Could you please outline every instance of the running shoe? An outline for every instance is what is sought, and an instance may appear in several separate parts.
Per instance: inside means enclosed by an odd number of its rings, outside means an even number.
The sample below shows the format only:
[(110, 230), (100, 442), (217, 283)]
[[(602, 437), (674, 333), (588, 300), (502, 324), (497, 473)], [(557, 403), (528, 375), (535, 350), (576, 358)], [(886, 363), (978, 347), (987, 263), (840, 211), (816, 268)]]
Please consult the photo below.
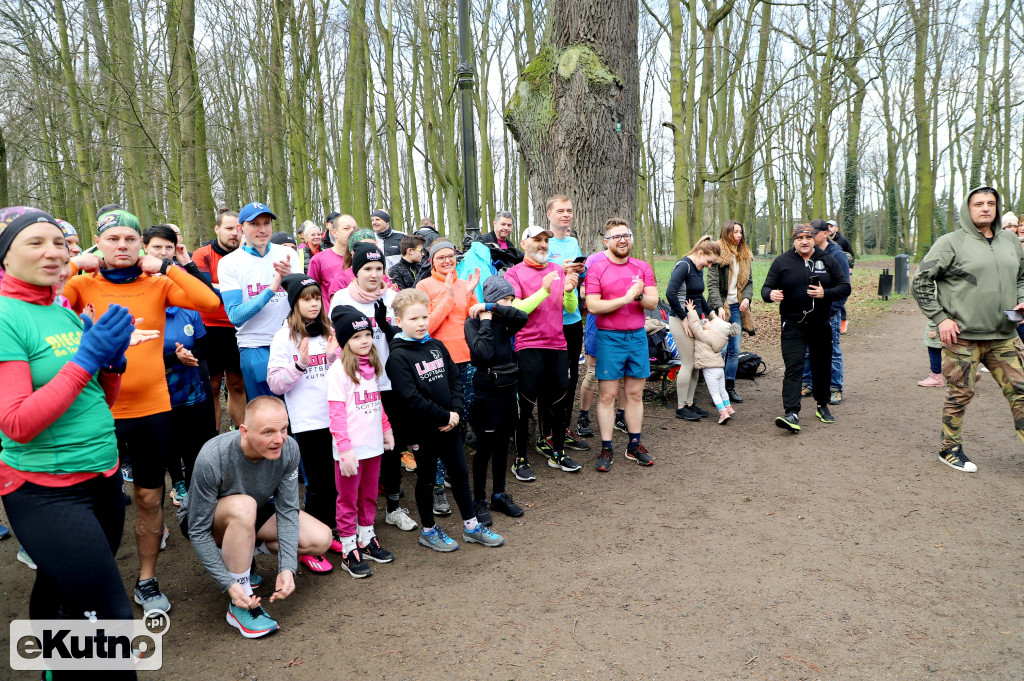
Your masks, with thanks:
[(436, 526), (427, 532), (420, 531), (418, 539), (418, 543), (439, 552), (451, 552), (456, 550), (460, 547), (457, 542), (446, 535), (444, 531), (439, 527)]
[(801, 427), (799, 423), (799, 416), (795, 413), (789, 413), (784, 416), (777, 417), (775, 420), (775, 424), (779, 427), (787, 430), (792, 433), (796, 433), (800, 431)]
[(415, 457), (412, 452), (407, 450), (402, 452), (400, 461), (403, 468), (408, 472), (415, 472), (417, 468)]
[(492, 500), (490, 506), (491, 510), (502, 512), (510, 517), (520, 517), (524, 515), (524, 509), (514, 502), (513, 498), (506, 491), (492, 496)]
[(187, 496), (187, 492), (184, 481), (177, 481), (173, 486), (169, 494), (173, 505), (180, 506), (182, 502)]
[(481, 525), (490, 526), (493, 524), (493, 519), (488, 509), (487, 501), (483, 500), (474, 501), (476, 518)]
[(801, 389), (801, 397), (811, 396), (813, 391), (811, 386), (804, 384)]
[(463, 529), (463, 540), (470, 543), (478, 543), (487, 547), (497, 547), (502, 546), (505, 542), (503, 537), (482, 524), (478, 524), (476, 528), (472, 531)]
[(573, 434), (571, 429), (566, 428), (564, 447), (570, 449), (577, 451), (588, 451), (590, 448), (590, 444), (582, 440), (577, 439)]
[(16, 557), (18, 561), (26, 565), (29, 569), (33, 570), (37, 570), (37, 566), (36, 564), (22, 546), (20, 547)]
[(709, 416), (709, 412), (699, 407), (694, 403), (691, 408), (699, 417), (703, 418)]
[(601, 452), (596, 462), (596, 470), (600, 472), (608, 472), (611, 468), (614, 456), (612, 448), (602, 448)]
[(250, 570), (249, 583), (252, 588), (255, 589), (259, 588), (263, 582), (263, 578), (258, 574), (255, 561), (253, 561)]
[(164, 612), (169, 612), (171, 605), (168, 598), (161, 592), (156, 577), (145, 580), (137, 581), (134, 590), (134, 598), (135, 602), (141, 605), (144, 612), (148, 612), (152, 610), (158, 610)]
[(625, 422), (624, 417), (616, 417), (614, 424), (614, 429), (619, 431), (623, 433), (627, 433), (627, 427)]
[(372, 576), (373, 572), (366, 562), (362, 560), (362, 557), (358, 549), (354, 549), (342, 557), (342, 567), (354, 578), (359, 579)]
[(10, 530), (4, 525), (0, 525), (0, 540), (6, 539), (11, 536)]
[(318, 574), (327, 574), (333, 571), (333, 566), (324, 556), (300, 555), (299, 562), (312, 572)]
[(838, 405), (843, 402), (843, 398), (842, 391), (838, 389), (833, 389), (831, 392), (829, 404), (832, 405)]
[(161, 551), (166, 549), (169, 536), (169, 531), (168, 527), (164, 524), (163, 533), (161, 539), (160, 547), (159, 547)]
[(412, 519), (408, 514), (408, 510), (400, 507), (392, 511), (387, 512), (385, 518), (386, 523), (393, 525), (404, 531), (410, 531), (414, 530), (418, 527), (418, 523)]
[(654, 458), (649, 453), (643, 444), (637, 443), (635, 446), (627, 448), (625, 456), (628, 459), (635, 461), (638, 465), (645, 466), (652, 466), (654, 462)]
[(818, 405), (815, 415), (820, 421), (826, 424), (831, 424), (835, 422), (835, 420), (829, 409), (827, 403), (822, 405)]
[(940, 461), (960, 472), (977, 472), (977, 466), (968, 457), (963, 450), (962, 445), (958, 444), (957, 446), (940, 451), (939, 455)]
[(535, 448), (537, 452), (549, 458), (553, 455), (555, 451), (553, 447), (552, 440), (549, 436), (546, 438), (538, 438)]
[(691, 405), (685, 405), (684, 407), (676, 409), (675, 414), (676, 418), (691, 421), (700, 421), (701, 417), (694, 409)]
[(433, 514), (439, 516), (447, 516), (451, 514), (452, 510), (447, 498), (446, 490), (443, 486), (439, 488), (435, 487), (433, 493)]
[(842, 320), (840, 324), (840, 333), (842, 334), (846, 334), (848, 329), (848, 320)]
[(131, 483), (133, 482), (133, 470), (132, 465), (130, 461), (126, 461), (121, 464), (121, 470), (123, 481)]
[(363, 558), (371, 560), (381, 564), (393, 562), (395, 558), (394, 554), (382, 547), (378, 537), (374, 536), (366, 546), (360, 546), (359, 550)]
[(570, 457), (566, 456), (563, 452), (556, 452), (547, 459), (549, 467), (558, 468), (566, 472), (578, 472), (582, 467), (579, 463)]
[(332, 553), (340, 555), (344, 555), (344, 552), (342, 544), (340, 540), (336, 534), (332, 534), (332, 541), (330, 545), (328, 550)]
[(242, 636), (251, 639), (263, 637), (279, 629), (279, 624), (266, 613), (261, 606), (250, 609), (242, 608), (230, 603), (226, 618), (227, 622), (232, 626), (238, 629)]
[(517, 457), (514, 461), (511, 470), (517, 480), (527, 482), (532, 482), (536, 480), (536, 477), (525, 456), (521, 458)]
[(593, 437), (595, 433), (591, 425), (589, 416), (581, 416), (578, 419), (575, 433), (581, 437)]

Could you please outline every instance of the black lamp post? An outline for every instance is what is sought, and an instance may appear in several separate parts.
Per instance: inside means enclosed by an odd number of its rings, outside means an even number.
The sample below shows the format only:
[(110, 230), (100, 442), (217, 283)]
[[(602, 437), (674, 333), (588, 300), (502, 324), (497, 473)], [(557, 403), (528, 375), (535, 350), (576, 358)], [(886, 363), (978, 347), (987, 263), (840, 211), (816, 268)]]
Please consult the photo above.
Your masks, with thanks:
[(458, 85), (461, 92), (461, 113), (465, 220), (464, 233), (464, 251), (470, 243), (480, 238), (479, 199), (472, 92), (475, 74), (472, 58), (472, 50), (469, 26), (469, 0), (459, 0), (458, 9), (459, 48)]

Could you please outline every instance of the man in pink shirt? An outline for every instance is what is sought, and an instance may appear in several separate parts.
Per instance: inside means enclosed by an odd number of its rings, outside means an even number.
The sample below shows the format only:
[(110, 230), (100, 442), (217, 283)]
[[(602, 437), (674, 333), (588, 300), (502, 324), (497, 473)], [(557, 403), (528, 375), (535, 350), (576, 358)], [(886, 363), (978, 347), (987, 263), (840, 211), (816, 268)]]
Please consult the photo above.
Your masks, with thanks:
[(528, 463), (527, 450), (529, 419), (536, 405), (539, 417), (538, 433), (544, 433), (543, 423), (550, 424), (551, 437), (545, 438), (536, 448), (546, 456), (549, 466), (569, 472), (579, 471), (582, 465), (564, 454), (565, 411), (561, 401), (574, 398), (566, 396), (569, 375), (567, 347), (563, 330), (563, 309), (572, 312), (578, 308), (577, 284), (578, 274), (565, 275), (559, 265), (548, 262), (548, 240), (554, 234), (545, 228), (533, 226), (525, 230), (520, 244), (525, 254), (524, 261), (507, 270), (504, 275), (515, 291), (516, 302), (512, 304), (530, 314), (526, 326), (516, 334), (515, 343), (519, 367), (519, 422), (516, 434), (517, 455), (512, 467), (513, 474), (520, 481), (532, 481), (536, 479)]
[(605, 259), (597, 261), (587, 272), (585, 284), (587, 309), (597, 318), (597, 375), (599, 382), (598, 422), (602, 441), (602, 450), (596, 464), (597, 471), (608, 472), (613, 460), (612, 437), (614, 421), (614, 404), (620, 378), (624, 381), (625, 397), (625, 419), (629, 438), (626, 457), (644, 466), (653, 465), (653, 459), (640, 441), (643, 415), (643, 388), (650, 371), (648, 347), (645, 329), (645, 310), (654, 310), (658, 302), (658, 294), (653, 271), (649, 264), (629, 256), (633, 241), (628, 222), (617, 217), (606, 221), (604, 228)]

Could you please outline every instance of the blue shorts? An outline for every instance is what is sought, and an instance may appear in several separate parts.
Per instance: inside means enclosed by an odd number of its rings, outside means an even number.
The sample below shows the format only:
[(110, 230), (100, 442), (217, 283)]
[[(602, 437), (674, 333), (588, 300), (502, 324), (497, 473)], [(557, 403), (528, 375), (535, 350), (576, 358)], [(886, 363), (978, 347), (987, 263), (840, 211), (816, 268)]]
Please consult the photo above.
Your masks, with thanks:
[(597, 336), (596, 315), (588, 314), (586, 318), (584, 333), (584, 353), (589, 356), (593, 357), (597, 357)]
[(245, 383), (248, 401), (263, 395), (274, 396), (267, 383), (267, 377), (269, 361), (270, 347), (260, 347), (256, 348), (239, 348), (241, 371)]
[(629, 331), (606, 330), (598, 329), (596, 333), (596, 373), (598, 380), (618, 380), (624, 377), (647, 378), (651, 373), (647, 337), (644, 329)]

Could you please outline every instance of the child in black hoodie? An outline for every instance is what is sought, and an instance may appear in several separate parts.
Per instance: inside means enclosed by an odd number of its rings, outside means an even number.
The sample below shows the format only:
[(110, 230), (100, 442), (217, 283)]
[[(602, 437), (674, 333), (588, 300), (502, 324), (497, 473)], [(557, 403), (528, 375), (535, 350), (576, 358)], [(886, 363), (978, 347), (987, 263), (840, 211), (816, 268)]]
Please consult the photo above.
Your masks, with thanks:
[(484, 282), (482, 291), (484, 303), (471, 306), (464, 327), (473, 366), (478, 367), (472, 380), (476, 396), (469, 417), (478, 439), (473, 464), (473, 490), (477, 519), (488, 527), (493, 522), (487, 504), (486, 483), (488, 462), (492, 464), (493, 484), (490, 508), (518, 518), (525, 513), (505, 491), (508, 443), (518, 424), (518, 408), (517, 385), (518, 369), (512, 344), (512, 336), (523, 328), (529, 319), (527, 313), (511, 306), (515, 290), (501, 275), (494, 275)]
[(392, 339), (385, 370), (392, 381), (392, 388), (404, 408), (396, 416), (405, 432), (419, 432), (420, 449), (425, 455), (418, 459), (415, 495), (422, 528), (418, 538), (419, 544), (440, 552), (451, 552), (460, 546), (435, 524), (433, 510), (433, 493), (437, 459), (441, 459), (450, 476), (453, 494), (464, 521), (463, 540), (491, 547), (501, 546), (505, 540), (478, 521), (470, 492), (467, 467), (458, 428), (464, 406), (459, 370), (442, 343), (431, 338), (427, 332), (429, 298), (418, 289), (405, 289), (398, 294), (392, 304), (401, 332)]

